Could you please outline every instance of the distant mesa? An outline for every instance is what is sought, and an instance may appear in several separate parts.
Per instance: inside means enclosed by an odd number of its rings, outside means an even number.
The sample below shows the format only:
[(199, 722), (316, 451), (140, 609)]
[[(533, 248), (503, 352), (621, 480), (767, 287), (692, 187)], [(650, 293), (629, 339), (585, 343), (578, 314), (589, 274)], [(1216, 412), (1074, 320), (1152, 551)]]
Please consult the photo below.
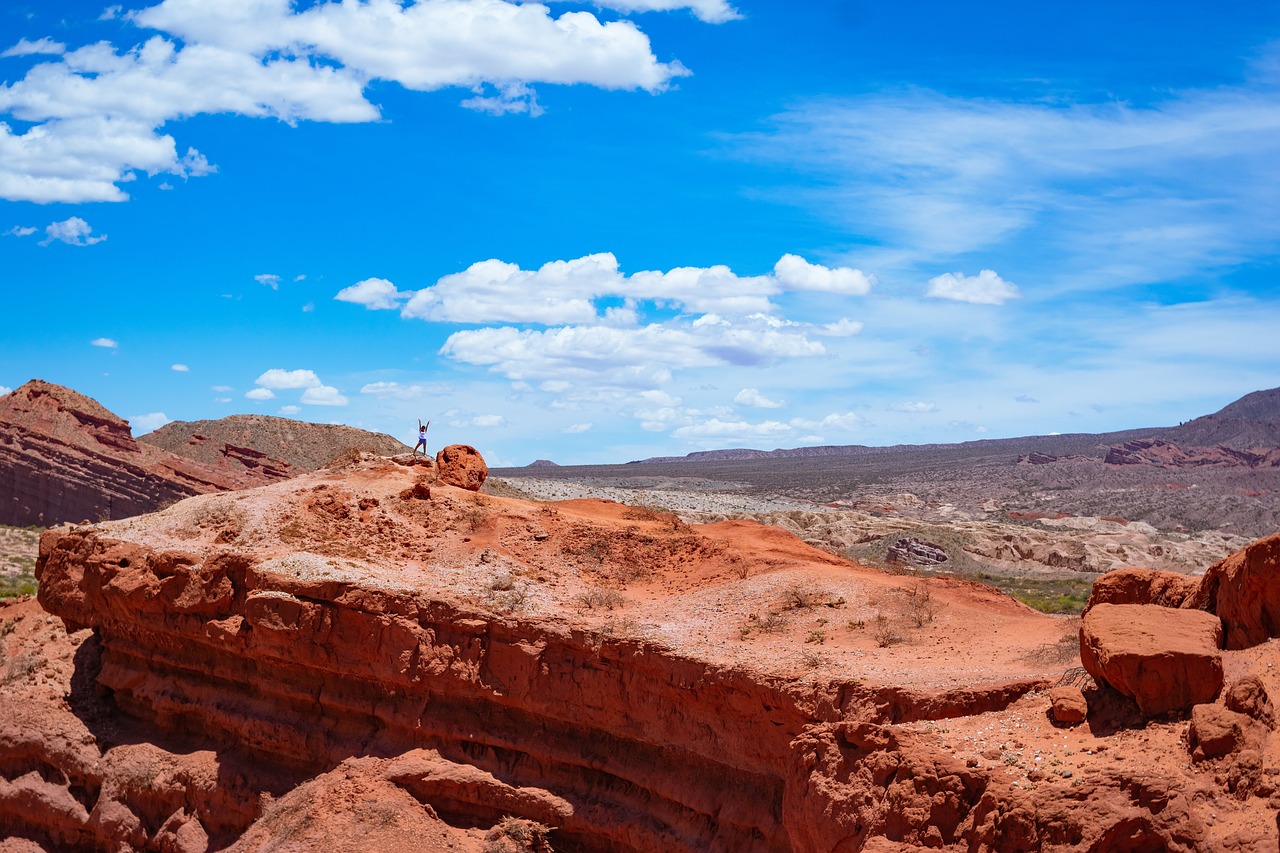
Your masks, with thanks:
[(1185, 448), (1173, 442), (1158, 438), (1133, 439), (1121, 445), (1111, 447), (1104, 459), (1105, 463), (1115, 465), (1151, 465), (1167, 468), (1181, 468), (1209, 466), (1250, 469), (1280, 467), (1280, 448), (1260, 449), (1239, 449), (1226, 445), (1219, 445), (1215, 447), (1193, 447)]
[(559, 467), (559, 464), (553, 461), (545, 459), (537, 459), (525, 467), (532, 468)]

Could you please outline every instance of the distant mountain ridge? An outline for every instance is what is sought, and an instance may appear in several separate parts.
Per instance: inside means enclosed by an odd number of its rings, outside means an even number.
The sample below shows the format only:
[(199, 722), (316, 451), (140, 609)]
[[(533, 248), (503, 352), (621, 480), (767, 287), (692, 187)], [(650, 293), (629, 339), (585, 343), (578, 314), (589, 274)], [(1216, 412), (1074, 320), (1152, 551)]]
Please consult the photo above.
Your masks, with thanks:
[(253, 414), (238, 414), (215, 420), (174, 421), (137, 439), (142, 442), (194, 460), (212, 464), (222, 458), (247, 450), (255, 451), (287, 466), (294, 473), (318, 469), (344, 452), (356, 450), (389, 456), (410, 452), (411, 448), (390, 436), (344, 425), (311, 423), (273, 416)]
[(1280, 387), (1250, 393), (1213, 414), (1202, 416), (1175, 427), (1155, 427), (1096, 434), (1079, 433), (1054, 436), (1034, 436), (1004, 439), (991, 439), (951, 444), (898, 445), (883, 447), (860, 445), (831, 445), (763, 450), (747, 448), (732, 448), (692, 452), (683, 456), (663, 456), (634, 461), (630, 464), (689, 462), (718, 462), (769, 459), (797, 459), (828, 456), (855, 456), (891, 453), (908, 448), (922, 450), (971, 445), (996, 446), (1004, 444), (1021, 447), (1033, 441), (1044, 453), (1086, 453), (1091, 444), (1095, 455), (1105, 455), (1109, 447), (1140, 437), (1160, 438), (1188, 447), (1225, 447), (1234, 450), (1266, 449), (1280, 447)]

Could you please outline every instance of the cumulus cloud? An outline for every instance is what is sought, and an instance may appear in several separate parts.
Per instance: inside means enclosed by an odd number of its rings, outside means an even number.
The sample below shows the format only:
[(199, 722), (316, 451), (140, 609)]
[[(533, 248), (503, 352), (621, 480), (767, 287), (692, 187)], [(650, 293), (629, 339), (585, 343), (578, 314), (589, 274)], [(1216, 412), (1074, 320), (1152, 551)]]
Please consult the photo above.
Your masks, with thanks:
[(304, 369), (288, 370), (273, 368), (266, 371), (255, 380), (256, 384), (267, 388), (279, 390), (286, 389), (301, 389), (318, 387), (323, 384), (314, 371)]
[(140, 434), (150, 432), (160, 428), (173, 420), (162, 412), (156, 412), (129, 417), (128, 420), (134, 431)]
[(10, 394), (13, 390), (7, 386), (0, 385), (0, 396), (4, 396)]
[(786, 358), (819, 356), (826, 352), (821, 344), (796, 331), (774, 329), (751, 323), (726, 328), (676, 323), (627, 328), (596, 326), (573, 326), (537, 331), (505, 327), (458, 331), (445, 340), (440, 353), (463, 363), (487, 366), (512, 380), (588, 381), (597, 385), (634, 388), (658, 387), (670, 379), (672, 370), (721, 365), (756, 366)]
[(392, 282), (381, 278), (369, 278), (341, 290), (334, 296), (335, 300), (362, 305), (371, 310), (384, 310), (397, 308), (403, 300), (408, 298), (411, 294), (401, 294)]
[[(46, 227), (46, 239), (40, 241), (39, 245), (47, 246), (57, 241), (76, 246), (90, 246), (101, 242), (107, 239), (107, 235), (92, 235), (93, 228), (84, 220), (78, 217), (73, 216), (65, 220), (52, 223)], [(0, 123), (0, 133), (4, 132), (4, 126)]]
[(491, 89), (481, 86), (474, 88), (475, 95), (460, 102), (462, 107), (496, 116), (526, 113), (531, 117), (537, 117), (543, 114), (544, 110), (538, 103), (535, 90), (526, 84), (520, 83), (497, 84)]
[(734, 402), (740, 405), (744, 405), (759, 408), (765, 408), (774, 409), (783, 407), (784, 403), (770, 399), (761, 394), (756, 388), (743, 388), (734, 398)]
[[(771, 313), (776, 309), (770, 298), (788, 292), (824, 292), (852, 296), (867, 294), (875, 278), (851, 267), (828, 268), (789, 254), (783, 257), (768, 275), (740, 276), (727, 266), (680, 267), (665, 271), (641, 271), (624, 276), (613, 253), (598, 253), (566, 261), (552, 261), (535, 270), (525, 270), (512, 263), (491, 259), (474, 263), (463, 272), (446, 275), (430, 287), (406, 294), (384, 279), (369, 279), (338, 292), (336, 299), (380, 309), (393, 309), (405, 298), (401, 316), (437, 322), (474, 323), (498, 322), (551, 325), (598, 322), (621, 326), (637, 323), (637, 307), (643, 303), (676, 307), (690, 313), (715, 315), (714, 319)], [(823, 327), (827, 335), (855, 334), (862, 326), (846, 319)], [(599, 300), (623, 300), (601, 312)]]
[[(530, 84), (585, 84), (607, 89), (665, 90), (672, 79), (689, 73), (679, 62), (659, 63), (645, 34), (631, 20), (602, 21), (589, 12), (573, 11), (556, 16), (545, 4), (473, 0), (319, 2), (299, 11), (283, 0), (229, 0), (213, 5), (195, 0), (166, 0), (147, 9), (117, 12), (113, 17), (159, 33), (124, 51), (104, 42), (68, 51), (52, 40), (21, 41), (6, 54), (62, 53), (57, 59), (37, 64), (21, 79), (0, 89), (0, 110), (33, 125), (20, 133), (0, 121), (0, 198), (41, 202), (121, 201), (128, 197), (118, 185), (135, 171), (194, 177), (214, 169), (197, 150), (180, 157), (174, 138), (158, 129), (174, 120), (201, 114), (235, 114), (288, 121), (365, 122), (379, 119), (379, 110), (365, 98), (365, 87), (378, 80), (420, 91), (491, 84), (498, 94), (468, 99), (472, 108), (533, 113), (538, 109)], [(693, 3), (706, 19), (727, 15), (711, 0)]]
[(802, 436), (805, 440), (820, 441), (824, 438), (819, 434), (809, 435), (805, 434), (821, 430), (841, 433), (857, 430), (864, 424), (862, 418), (854, 412), (830, 414), (820, 419), (794, 418), (788, 421), (768, 420), (756, 423), (740, 420), (726, 420), (716, 417), (682, 426), (672, 431), (672, 437), (688, 439), (711, 439), (715, 441), (728, 440), (738, 442), (757, 440), (781, 440), (787, 438), (795, 439)]
[(259, 401), (271, 400), (275, 398), (275, 394), (271, 389), (263, 387), (259, 387), (246, 392), (245, 397), (252, 400)]
[(104, 337), (99, 337), (90, 342), (92, 346), (111, 349), (115, 349), (119, 346), (118, 342), (112, 339)]
[(961, 273), (948, 273), (929, 279), (927, 294), (932, 297), (976, 304), (1000, 305), (1011, 299), (1019, 298), (1021, 294), (1017, 286), (1004, 280), (992, 270), (984, 269), (976, 276), (966, 276)]
[(302, 403), (311, 405), (334, 406), (346, 406), (349, 402), (348, 398), (342, 395), (336, 387), (323, 385), (306, 388), (300, 399)]
[(819, 326), (814, 330), (818, 334), (833, 337), (849, 337), (860, 333), (864, 327), (863, 323), (845, 318)]
[(29, 236), (35, 233), (38, 229), (34, 227), (15, 226), (3, 233), (6, 236), (13, 236), (22, 237)]
[(775, 264), (774, 275), (783, 287), (793, 290), (824, 291), (852, 295), (864, 295), (869, 292), (875, 281), (874, 276), (866, 274), (859, 270), (841, 267), (833, 269), (820, 265), (810, 263), (803, 258), (792, 254), (786, 254)]
[(495, 414), (487, 414), (461, 418), (455, 418), (450, 420), (450, 426), (457, 428), (477, 428), (488, 429), (500, 427), (506, 425), (506, 420), (504, 416)]
[(561, 432), (565, 434), (578, 434), (587, 432), (593, 428), (593, 423), (589, 422), (569, 425), (561, 429)]
[(170, 366), (172, 371), (179, 372), (189, 372), (190, 368), (185, 364), (180, 363), (176, 363)]
[(299, 406), (290, 404), (283, 406), (279, 409), (279, 413), (283, 415), (294, 415), (301, 412), (301, 408)]
[(272, 274), (259, 274), (254, 276), (255, 281), (269, 287), (273, 290), (278, 290), (281, 279), (280, 275)]

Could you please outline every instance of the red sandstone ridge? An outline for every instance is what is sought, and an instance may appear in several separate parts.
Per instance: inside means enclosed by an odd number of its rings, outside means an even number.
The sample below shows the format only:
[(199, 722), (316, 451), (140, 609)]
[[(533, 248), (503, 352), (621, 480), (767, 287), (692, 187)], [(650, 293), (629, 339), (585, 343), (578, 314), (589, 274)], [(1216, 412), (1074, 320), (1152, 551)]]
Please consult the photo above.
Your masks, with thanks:
[(34, 379), (0, 399), (0, 524), (45, 526), (88, 519), (120, 518), (151, 511), (168, 502), (193, 495), (272, 482), (288, 476), (288, 472), (263, 464), (261, 455), (248, 452), (234, 455), (218, 465), (202, 464), (135, 441), (128, 423), (89, 398), (67, 388)]
[[(905, 850), (1251, 850), (1276, 848), (1275, 744), (1263, 734), (1253, 771), (1229, 756), (1188, 761), (1185, 721), (1108, 731), (1094, 708), (1086, 725), (1061, 730), (1050, 720), (1048, 690), (1076, 661), (1060, 655), (1075, 622), (1036, 613), (989, 588), (956, 580), (927, 581), (875, 571), (811, 548), (784, 531), (741, 520), (693, 526), (668, 513), (599, 500), (533, 503), (460, 489), (441, 480), (443, 462), (369, 457), (256, 489), (193, 497), (152, 515), (45, 533), (39, 561), (40, 603), (72, 632), (30, 600), (0, 607), (0, 831), (48, 850), (496, 850), (509, 818), (545, 824), (554, 850), (629, 853)], [(1257, 681), (1239, 689), (1237, 705), (1262, 708), (1278, 676), (1262, 667)], [(1230, 677), (1258, 664), (1251, 651), (1222, 653)], [(1206, 724), (1199, 735), (1216, 745), (1224, 739)]]

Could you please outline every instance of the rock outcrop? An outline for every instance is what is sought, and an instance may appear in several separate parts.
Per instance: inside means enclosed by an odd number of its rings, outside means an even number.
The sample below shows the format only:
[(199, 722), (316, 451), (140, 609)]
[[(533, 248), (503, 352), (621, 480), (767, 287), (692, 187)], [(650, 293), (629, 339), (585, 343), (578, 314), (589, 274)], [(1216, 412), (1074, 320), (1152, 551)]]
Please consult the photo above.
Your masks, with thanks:
[(887, 563), (897, 565), (913, 565), (930, 566), (947, 562), (949, 558), (944, 547), (912, 537), (898, 539), (888, 549), (885, 557)]
[(1094, 582), (1085, 611), (1099, 604), (1152, 604), (1175, 608), (1179, 607), (1196, 592), (1200, 585), (1200, 578), (1177, 573), (1147, 569), (1119, 569), (1102, 575)]
[(1182, 610), (1149, 605), (1098, 604), (1090, 609), (1080, 623), (1080, 658), (1086, 670), (1100, 682), (1104, 682), (1135, 701), (1143, 715), (1149, 717), (1190, 709), (1194, 705), (1210, 702), (1218, 695), (1223, 683), (1223, 670), (1219, 649), (1222, 632), (1221, 622), (1215, 615), (1196, 610)]
[(1187, 600), (1184, 606), (1207, 610), (1217, 614), (1223, 622), (1225, 648), (1242, 649), (1257, 645), (1273, 637), (1280, 637), (1280, 533), (1258, 541), (1218, 562), (1207, 570), (1196, 593)]
[(1273, 468), (1280, 467), (1280, 448), (1240, 449), (1225, 446), (1185, 448), (1173, 442), (1158, 438), (1143, 438), (1128, 441), (1121, 445), (1110, 447), (1103, 461), (1111, 465), (1146, 465), (1174, 469), (1207, 466), (1242, 469)]
[(0, 524), (46, 526), (70, 521), (114, 519), (150, 512), (169, 502), (197, 494), (264, 484), (287, 477), (251, 453), (228, 454), (217, 466), (199, 463), (135, 441), (128, 423), (89, 398), (60, 386), (34, 379), (0, 399)]

